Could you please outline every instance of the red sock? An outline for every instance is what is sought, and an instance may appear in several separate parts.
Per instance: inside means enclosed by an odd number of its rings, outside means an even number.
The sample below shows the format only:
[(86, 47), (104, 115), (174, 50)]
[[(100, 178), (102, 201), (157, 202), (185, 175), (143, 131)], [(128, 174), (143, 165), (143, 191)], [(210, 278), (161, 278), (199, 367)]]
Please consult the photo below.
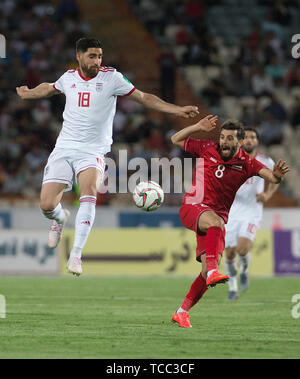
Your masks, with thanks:
[(181, 308), (187, 311), (195, 305), (200, 299), (206, 291), (208, 288), (206, 284), (206, 280), (203, 278), (201, 274), (195, 279), (195, 280), (192, 284), (189, 291), (184, 300), (181, 306)]
[(206, 259), (207, 271), (209, 271), (217, 268), (218, 255), (219, 251), (220, 241), (222, 234), (222, 229), (218, 227), (210, 227), (207, 232), (205, 240)]

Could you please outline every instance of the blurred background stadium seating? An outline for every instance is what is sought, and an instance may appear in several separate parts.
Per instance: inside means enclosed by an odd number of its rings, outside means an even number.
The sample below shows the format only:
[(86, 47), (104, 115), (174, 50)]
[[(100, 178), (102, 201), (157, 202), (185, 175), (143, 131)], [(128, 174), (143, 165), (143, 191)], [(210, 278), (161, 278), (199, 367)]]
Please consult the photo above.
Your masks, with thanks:
[[(32, 102), (25, 102), (18, 99), (15, 92), (15, 86), (26, 85), (33, 87), (44, 81), (53, 82), (68, 68), (76, 67), (75, 52), (75, 42), (79, 37), (93, 35), (102, 40), (105, 64), (119, 69), (141, 90), (157, 94), (166, 100), (181, 105), (195, 104), (199, 106), (202, 114), (217, 113), (221, 122), (228, 118), (238, 118), (248, 126), (255, 127), (262, 137), (260, 151), (274, 159), (283, 158), (292, 166), (292, 170), (268, 206), (287, 207), (299, 205), (300, 195), (300, 65), (291, 55), (291, 36), (299, 31), (300, 1), (268, 0), (121, 0), (39, 0), (3, 0), (0, 10), (0, 29), (7, 39), (7, 58), (0, 61), (0, 200), (2, 205), (37, 205), (44, 165), (51, 150), (61, 126), (64, 96)], [(170, 136), (176, 130), (188, 125), (188, 121), (146, 111), (125, 98), (120, 98), (114, 124), (114, 144), (110, 157), (117, 159), (118, 149), (123, 148), (128, 150), (129, 158), (139, 156), (149, 159), (153, 157), (183, 157), (182, 152), (170, 145)], [(98, 204), (131, 205), (131, 195), (99, 195)], [(166, 200), (166, 204), (179, 206), (181, 194), (170, 194)], [(66, 197), (66, 201), (75, 202), (77, 195), (75, 190)]]

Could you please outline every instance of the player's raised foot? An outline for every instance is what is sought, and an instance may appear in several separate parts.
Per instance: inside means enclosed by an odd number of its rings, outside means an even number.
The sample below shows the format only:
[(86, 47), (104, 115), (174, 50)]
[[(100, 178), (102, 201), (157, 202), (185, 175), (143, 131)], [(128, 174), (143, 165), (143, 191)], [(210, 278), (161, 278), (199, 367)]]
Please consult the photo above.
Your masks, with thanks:
[(68, 272), (74, 274), (72, 275), (80, 276), (82, 273), (82, 262), (80, 258), (74, 257), (70, 257), (68, 261), (67, 266)]
[(240, 275), (240, 287), (241, 291), (246, 291), (248, 289), (249, 285), (249, 281), (248, 274), (246, 273), (241, 272)]
[(65, 219), (63, 223), (61, 224), (59, 224), (54, 220), (50, 229), (48, 236), (48, 246), (51, 248), (56, 248), (62, 238), (62, 233), (65, 226), (70, 216), (70, 212), (66, 209), (64, 209), (65, 215)]
[(236, 291), (229, 291), (228, 295), (227, 300), (237, 300), (239, 297), (238, 292)]
[(225, 275), (224, 275), (220, 273), (216, 270), (212, 272), (210, 276), (206, 279), (206, 283), (208, 287), (213, 287), (217, 285), (218, 284), (225, 283), (229, 280), (229, 276)]
[(172, 320), (174, 323), (179, 323), (177, 324), (181, 327), (190, 328), (192, 327), (190, 323), (190, 315), (186, 312), (176, 313), (176, 311), (173, 315)]

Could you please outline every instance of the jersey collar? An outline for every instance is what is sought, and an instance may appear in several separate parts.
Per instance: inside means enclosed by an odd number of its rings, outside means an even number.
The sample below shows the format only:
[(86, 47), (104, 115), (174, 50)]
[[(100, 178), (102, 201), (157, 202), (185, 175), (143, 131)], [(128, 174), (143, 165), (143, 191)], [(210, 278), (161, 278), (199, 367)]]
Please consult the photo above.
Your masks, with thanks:
[(81, 79), (85, 80), (83, 81), (88, 81), (93, 79), (95, 78), (85, 78), (82, 74), (80, 70), (80, 67), (79, 69), (78, 67), (77, 72)]

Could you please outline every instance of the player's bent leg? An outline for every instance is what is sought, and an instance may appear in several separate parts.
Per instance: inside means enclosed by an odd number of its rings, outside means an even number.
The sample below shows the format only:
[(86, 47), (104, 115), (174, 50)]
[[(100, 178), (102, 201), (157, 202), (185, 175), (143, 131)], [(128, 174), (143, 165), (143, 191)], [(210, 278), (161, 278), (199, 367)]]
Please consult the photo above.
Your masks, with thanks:
[(97, 183), (99, 180), (100, 172), (95, 168), (89, 168), (78, 173), (77, 179), (80, 189), (81, 194), (80, 199), (80, 206), (75, 219), (75, 233), (74, 242), (67, 265), (68, 271), (78, 276), (82, 274), (82, 263), (81, 258), (82, 254), (82, 250), (87, 240), (94, 222), (95, 215), (97, 188)]
[(187, 328), (191, 327), (190, 321), (190, 317), (188, 311), (196, 304), (197, 304), (207, 290), (208, 288), (206, 284), (206, 275), (204, 278), (203, 273), (199, 273), (201, 274), (195, 279), (190, 288), (182, 304), (178, 310), (173, 314), (172, 321), (177, 322), (180, 327), (187, 327)]
[(206, 233), (205, 241), (206, 251), (207, 280), (208, 285), (212, 284), (212, 280), (210, 278), (211, 274), (215, 277), (214, 282), (220, 275), (217, 270), (217, 264), (220, 242), (223, 237), (223, 231), (224, 223), (223, 219), (214, 212), (210, 210), (201, 213), (198, 220), (198, 229), (200, 233)]
[(207, 278), (206, 282), (208, 286), (214, 286), (219, 283), (224, 283), (230, 278), (226, 275), (223, 275), (219, 273), (217, 269), (218, 263), (218, 257), (220, 250), (220, 245), (223, 238), (224, 240), (224, 223), (223, 219), (214, 212), (209, 210), (210, 211), (203, 212), (199, 217), (198, 223), (198, 227), (199, 231), (206, 234), (205, 242), (206, 250), (206, 256)]
[(238, 254), (240, 263), (240, 287), (241, 291), (246, 291), (249, 287), (249, 275), (248, 275), (251, 257), (250, 251), (252, 247), (253, 242), (249, 239), (244, 237), (239, 237), (237, 245), (236, 250)]
[(53, 221), (48, 235), (48, 246), (51, 248), (56, 248), (61, 239), (64, 227), (70, 215), (70, 211), (63, 209), (60, 203), (63, 193), (67, 186), (66, 184), (60, 183), (50, 182), (42, 185), (40, 197), (40, 207), (45, 217)]
[[(207, 287), (214, 287), (218, 284), (226, 283), (229, 279), (229, 275), (224, 275), (218, 272), (218, 270), (215, 270), (208, 278), (207, 276), (206, 283)], [(202, 273), (203, 277), (206, 277), (208, 273), (207, 260), (207, 252), (206, 254), (202, 254), (201, 258), (202, 266)], [(217, 265), (219, 265), (222, 257), (223, 256), (219, 253), (218, 252)]]

